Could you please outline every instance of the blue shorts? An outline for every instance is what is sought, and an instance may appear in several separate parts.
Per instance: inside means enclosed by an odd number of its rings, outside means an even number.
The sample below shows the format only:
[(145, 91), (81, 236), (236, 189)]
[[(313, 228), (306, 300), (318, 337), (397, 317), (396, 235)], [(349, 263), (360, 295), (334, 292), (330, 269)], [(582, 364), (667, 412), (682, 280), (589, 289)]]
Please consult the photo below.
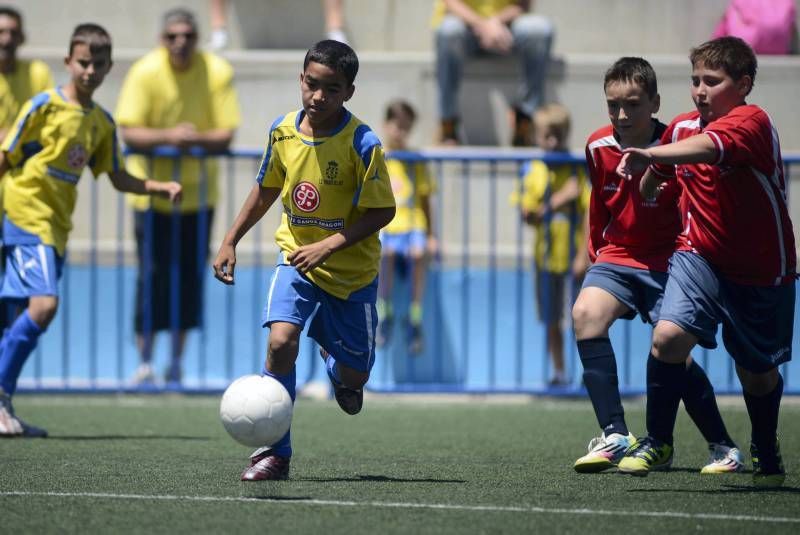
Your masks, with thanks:
[(669, 275), (662, 307), (661, 319), (670, 321), (698, 338), (701, 346), (708, 348), (716, 348), (716, 327), (721, 323), (724, 346), (739, 366), (753, 373), (764, 373), (791, 359), (791, 352), (795, 304), (795, 283), (780, 286), (768, 287), (736, 284), (726, 280), (700, 255), (687, 252), (676, 252), (670, 260)]
[(423, 231), (417, 230), (404, 233), (391, 233), (381, 232), (380, 237), (383, 250), (388, 253), (392, 253), (406, 257), (410, 256), (412, 252), (416, 252), (420, 253), (425, 251), (426, 243), (426, 235)]
[(4, 245), (5, 265), (5, 271), (0, 290), (0, 298), (18, 300), (24, 300), (34, 296), (58, 296), (58, 283), (62, 274), (64, 258), (59, 256), (53, 246), (38, 244), (34, 245)]
[(378, 319), (376, 306), (378, 279), (353, 293), (346, 301), (327, 293), (312, 282), (291, 265), (278, 264), (271, 279), (267, 301), (263, 316), (263, 326), (268, 326), (275, 322), (287, 322), (303, 327), (313, 315), (307, 334), (338, 361), (351, 368), (368, 373), (374, 364), (375, 356), (375, 336)]
[(654, 271), (607, 263), (599, 263), (591, 266), (586, 273), (582, 287), (598, 287), (608, 292), (631, 310), (621, 317), (625, 319), (634, 319), (638, 313), (644, 322), (654, 325), (659, 319), (664, 289), (667, 279), (667, 273)]

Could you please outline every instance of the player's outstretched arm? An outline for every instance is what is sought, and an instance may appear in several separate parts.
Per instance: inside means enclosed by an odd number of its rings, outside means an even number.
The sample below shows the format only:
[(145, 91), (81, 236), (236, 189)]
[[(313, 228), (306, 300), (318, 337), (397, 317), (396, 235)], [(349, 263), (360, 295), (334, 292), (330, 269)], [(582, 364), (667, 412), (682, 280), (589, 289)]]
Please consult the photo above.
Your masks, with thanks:
[(318, 242), (300, 247), (287, 256), (287, 260), (301, 272), (307, 272), (319, 266), (332, 254), (337, 251), (348, 247), (377, 232), (391, 221), (394, 217), (396, 208), (394, 206), (383, 208), (368, 208), (362, 217), (352, 225)]
[(264, 215), (279, 196), (281, 192), (280, 188), (262, 187), (257, 183), (251, 190), (234, 222), (226, 234), (223, 240), (213, 263), (214, 277), (228, 285), (234, 284), (234, 272), (236, 261), (235, 247), (241, 239)]
[(136, 178), (123, 169), (108, 173), (113, 186), (119, 191), (138, 194), (158, 195), (169, 199), (172, 203), (176, 204), (181, 201), (182, 187), (178, 182), (162, 182), (149, 179), (143, 180)]

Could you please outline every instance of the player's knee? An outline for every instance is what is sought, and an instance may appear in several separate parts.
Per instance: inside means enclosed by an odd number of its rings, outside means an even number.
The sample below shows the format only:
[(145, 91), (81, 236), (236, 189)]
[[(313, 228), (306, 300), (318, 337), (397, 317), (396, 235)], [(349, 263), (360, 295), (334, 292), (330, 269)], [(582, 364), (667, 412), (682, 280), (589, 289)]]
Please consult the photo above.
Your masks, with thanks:
[(688, 334), (676, 325), (666, 322), (659, 322), (654, 330), (652, 340), (651, 354), (657, 359), (670, 363), (684, 362), (687, 358), (693, 344)]
[(268, 346), (268, 358), (272, 359), (277, 362), (284, 363), (295, 358), (299, 347), (299, 339), (287, 330), (274, 329), (270, 331)]
[(573, 328), (578, 339), (582, 339), (591, 334), (597, 334), (589, 331), (597, 331), (603, 323), (603, 319), (597, 311), (597, 307), (591, 307), (587, 301), (578, 300), (574, 305), (572, 309)]
[(52, 321), (58, 309), (58, 298), (54, 296), (37, 296), (31, 298), (28, 307), (28, 314), (33, 321), (42, 329), (47, 328)]
[(754, 396), (760, 397), (768, 394), (772, 392), (778, 384), (780, 377), (777, 367), (764, 373), (755, 373), (744, 369), (737, 365), (736, 370), (744, 391)]

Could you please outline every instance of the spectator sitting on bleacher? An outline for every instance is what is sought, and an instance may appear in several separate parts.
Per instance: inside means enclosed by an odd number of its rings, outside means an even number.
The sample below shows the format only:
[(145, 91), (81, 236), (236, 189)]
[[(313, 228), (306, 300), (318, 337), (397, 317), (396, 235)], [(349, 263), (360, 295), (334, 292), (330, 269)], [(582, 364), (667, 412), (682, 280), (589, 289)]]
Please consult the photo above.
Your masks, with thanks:
[(550, 20), (542, 16), (528, 13), (531, 2), (527, 0), (437, 0), (434, 10), (433, 24), (436, 29), (437, 78), (440, 120), (440, 141), (444, 144), (457, 144), (461, 141), (459, 131), (458, 95), (465, 58), (481, 52), (506, 55), (514, 51), (521, 57), (524, 78), (519, 99), (514, 106), (514, 123), (512, 144), (516, 146), (529, 146), (531, 141), (531, 118), (542, 99), (554, 30)]
[[(161, 199), (133, 198), (139, 269), (137, 280), (135, 327), (142, 362), (135, 376), (137, 383), (153, 382), (154, 375), (151, 367), (154, 333), (161, 330), (174, 329), (179, 333), (173, 338), (171, 363), (166, 373), (166, 383), (181, 383), (181, 359), (187, 330), (201, 325), (203, 282), (207, 273), (206, 261), (209, 236), (218, 194), (216, 161), (183, 156), (179, 161), (169, 158), (152, 158), (136, 155), (128, 158), (129, 171), (136, 176), (152, 176), (155, 180), (166, 181), (172, 179), (175, 166), (179, 165), (179, 178), (184, 188), (184, 200), (180, 208), (178, 236), (173, 237), (173, 206)], [(233, 69), (227, 61), (211, 53), (196, 51), (198, 37), (196, 20), (192, 12), (179, 8), (168, 11), (163, 18), (162, 45), (135, 62), (126, 76), (117, 105), (116, 116), (124, 140), (129, 147), (146, 151), (161, 145), (171, 145), (181, 149), (197, 146), (210, 152), (228, 149), (240, 120), (239, 104), (233, 84)], [(170, 266), (174, 250), (173, 243), (179, 243), (179, 318), (177, 325), (170, 305), (173, 288)]]

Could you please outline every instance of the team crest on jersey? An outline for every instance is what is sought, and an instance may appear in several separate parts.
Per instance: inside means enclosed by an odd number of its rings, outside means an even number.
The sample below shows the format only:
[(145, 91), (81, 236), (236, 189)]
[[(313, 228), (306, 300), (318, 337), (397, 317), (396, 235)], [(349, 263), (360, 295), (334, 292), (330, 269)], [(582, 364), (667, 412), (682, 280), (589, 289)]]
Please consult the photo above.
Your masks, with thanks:
[(311, 182), (300, 182), (294, 189), (292, 193), (292, 198), (295, 206), (300, 210), (304, 212), (311, 212), (317, 209), (320, 203), (320, 195), (318, 190)]
[(75, 169), (82, 169), (86, 164), (88, 160), (88, 154), (84, 147), (80, 144), (75, 144), (67, 151), (67, 162), (69, 166)]
[(339, 166), (337, 162), (332, 160), (328, 162), (323, 181), (325, 185), (332, 185), (339, 186), (343, 184), (343, 180), (339, 179)]

